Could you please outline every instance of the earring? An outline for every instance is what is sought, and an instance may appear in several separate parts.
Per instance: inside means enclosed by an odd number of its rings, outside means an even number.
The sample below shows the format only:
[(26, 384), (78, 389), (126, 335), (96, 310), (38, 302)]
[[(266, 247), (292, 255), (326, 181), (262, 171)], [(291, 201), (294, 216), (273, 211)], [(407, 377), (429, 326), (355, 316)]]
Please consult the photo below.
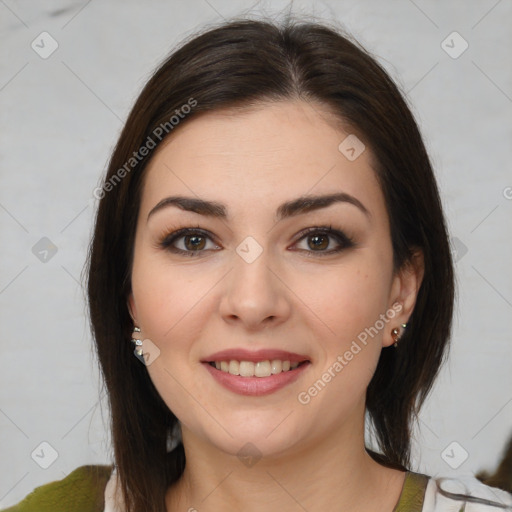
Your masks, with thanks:
[[(394, 343), (394, 347), (397, 348), (399, 339), (400, 339), (400, 332), (399, 328), (395, 328), (391, 331), (391, 335), (393, 339)], [(400, 325), (404, 330), (407, 326), (408, 325), (404, 323)]]
[(138, 356), (142, 356), (143, 352), (142, 345), (143, 344), (142, 340), (137, 338), (137, 334), (135, 333), (140, 333), (141, 331), (140, 327), (134, 326), (131, 342), (134, 343), (135, 347), (135, 351)]

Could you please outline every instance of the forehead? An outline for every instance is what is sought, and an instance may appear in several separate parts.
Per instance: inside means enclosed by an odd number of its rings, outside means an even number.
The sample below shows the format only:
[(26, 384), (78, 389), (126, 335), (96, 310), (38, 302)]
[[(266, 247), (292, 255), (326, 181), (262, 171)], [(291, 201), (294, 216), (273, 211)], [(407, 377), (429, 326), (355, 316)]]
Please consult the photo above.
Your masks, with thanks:
[(355, 160), (347, 158), (343, 141), (351, 134), (334, 115), (320, 105), (297, 101), (285, 101), (261, 105), (256, 108), (218, 111), (201, 113), (177, 128), (159, 147), (147, 167), (141, 209), (146, 212), (166, 195), (179, 194), (221, 201), (243, 214), (243, 209), (258, 208), (259, 213), (285, 200), (307, 194), (320, 194), (342, 192), (355, 196), (373, 210), (384, 209), (382, 193), (372, 166), (372, 155), (367, 147)]

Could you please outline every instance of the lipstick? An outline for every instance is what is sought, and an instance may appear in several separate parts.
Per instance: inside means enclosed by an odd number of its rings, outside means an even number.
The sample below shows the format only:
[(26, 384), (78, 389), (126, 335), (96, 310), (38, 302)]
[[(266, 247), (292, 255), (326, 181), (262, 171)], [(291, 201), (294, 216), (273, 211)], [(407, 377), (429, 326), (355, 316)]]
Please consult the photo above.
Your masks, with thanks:
[(263, 396), (277, 391), (297, 380), (311, 363), (307, 356), (300, 354), (274, 349), (264, 349), (253, 351), (242, 349), (228, 349), (209, 355), (201, 361), (203, 366), (210, 374), (214, 380), (229, 390), (238, 394), (249, 396)]

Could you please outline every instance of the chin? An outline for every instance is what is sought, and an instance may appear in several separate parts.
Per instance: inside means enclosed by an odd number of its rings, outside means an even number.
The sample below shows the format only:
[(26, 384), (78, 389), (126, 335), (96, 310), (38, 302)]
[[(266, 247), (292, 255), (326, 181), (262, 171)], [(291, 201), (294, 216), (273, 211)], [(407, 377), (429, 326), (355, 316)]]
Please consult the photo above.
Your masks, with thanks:
[(236, 456), (243, 461), (244, 457), (254, 458), (269, 457), (277, 457), (293, 450), (295, 445), (300, 442), (302, 437), (292, 420), (293, 414), (287, 419), (288, 412), (284, 414), (282, 412), (278, 413), (274, 410), (264, 414), (253, 411), (253, 416), (248, 419), (246, 411), (233, 415), (224, 415), (222, 426), (210, 419), (206, 424), (188, 423), (189, 435), (201, 437), (202, 442), (212, 447), (231, 455)]

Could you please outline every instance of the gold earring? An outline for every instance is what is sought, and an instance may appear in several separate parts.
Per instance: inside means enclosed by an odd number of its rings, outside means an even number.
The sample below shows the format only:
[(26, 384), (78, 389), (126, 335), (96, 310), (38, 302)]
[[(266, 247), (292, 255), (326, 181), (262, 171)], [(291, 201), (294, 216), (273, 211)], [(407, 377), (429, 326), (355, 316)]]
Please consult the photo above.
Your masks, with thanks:
[[(398, 342), (400, 339), (400, 329), (398, 328), (393, 328), (392, 332), (391, 330), (391, 335), (393, 339), (394, 343), (394, 347), (397, 348), (398, 344)], [(404, 330), (407, 326), (408, 325), (404, 323), (400, 325)]]

